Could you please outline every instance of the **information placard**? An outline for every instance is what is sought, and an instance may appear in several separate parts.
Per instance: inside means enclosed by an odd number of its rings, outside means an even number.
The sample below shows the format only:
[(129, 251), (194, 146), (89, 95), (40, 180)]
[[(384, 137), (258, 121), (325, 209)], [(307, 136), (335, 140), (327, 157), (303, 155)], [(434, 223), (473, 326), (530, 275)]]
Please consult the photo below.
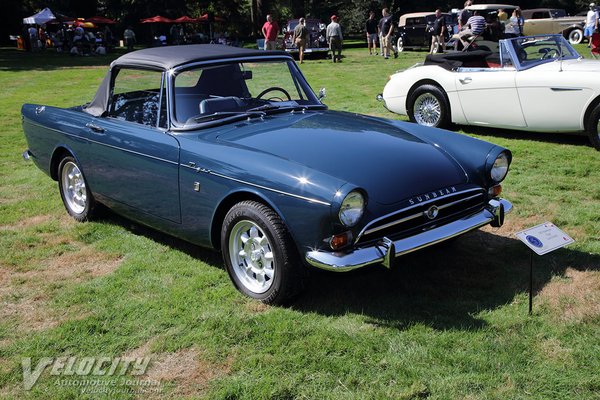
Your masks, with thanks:
[(551, 222), (546, 222), (536, 226), (516, 233), (516, 236), (526, 245), (538, 255), (543, 255), (574, 242), (574, 240)]

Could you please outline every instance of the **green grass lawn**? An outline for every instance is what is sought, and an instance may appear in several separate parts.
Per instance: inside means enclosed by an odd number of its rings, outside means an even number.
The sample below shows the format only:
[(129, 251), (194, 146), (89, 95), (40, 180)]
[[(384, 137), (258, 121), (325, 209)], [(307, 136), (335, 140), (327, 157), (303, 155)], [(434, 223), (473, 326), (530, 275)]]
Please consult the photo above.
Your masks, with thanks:
[[(107, 398), (170, 397), (313, 399), (600, 399), (600, 153), (589, 146), (586, 137), (531, 133), (464, 127), (462, 132), (511, 148), (515, 157), (502, 194), (516, 205), (502, 229), (485, 228), (453, 241), (403, 257), (394, 271), (377, 266), (343, 275), (316, 271), (306, 292), (288, 307), (269, 307), (243, 297), (232, 286), (218, 254), (187, 244), (108, 213), (100, 221), (80, 224), (67, 217), (55, 182), (20, 157), (26, 146), (21, 127), (20, 106), (26, 102), (68, 107), (89, 101), (106, 72), (111, 56), (78, 58), (55, 54), (25, 54), (3, 48), (0, 52), (0, 250), (0, 398), (98, 398), (46, 370), (30, 391), (23, 389), (22, 359), (31, 357), (33, 366), (43, 357), (151, 357), (150, 367), (142, 378), (158, 382), (159, 393), (140, 390), (131, 376), (97, 378), (116, 385)], [(400, 119), (374, 100), (392, 73), (422, 60), (425, 52), (403, 52), (397, 60), (368, 56), (367, 49), (348, 49), (341, 64), (309, 59), (301, 67), (315, 91), (326, 86), (329, 108)], [(577, 240), (572, 246), (535, 259), (534, 315), (527, 316), (529, 252), (515, 237), (514, 232), (551, 220)]]

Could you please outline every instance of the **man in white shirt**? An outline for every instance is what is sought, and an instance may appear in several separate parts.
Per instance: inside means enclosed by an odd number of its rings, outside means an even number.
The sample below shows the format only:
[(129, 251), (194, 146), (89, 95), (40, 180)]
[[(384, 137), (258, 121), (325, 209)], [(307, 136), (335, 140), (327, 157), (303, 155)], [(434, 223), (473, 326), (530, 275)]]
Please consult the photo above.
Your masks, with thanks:
[(600, 18), (597, 9), (595, 3), (590, 3), (589, 7), (590, 9), (587, 14), (586, 18), (586, 22), (584, 30), (584, 34), (588, 39), (588, 47), (590, 47), (593, 34), (597, 31), (598, 27), (598, 22)]

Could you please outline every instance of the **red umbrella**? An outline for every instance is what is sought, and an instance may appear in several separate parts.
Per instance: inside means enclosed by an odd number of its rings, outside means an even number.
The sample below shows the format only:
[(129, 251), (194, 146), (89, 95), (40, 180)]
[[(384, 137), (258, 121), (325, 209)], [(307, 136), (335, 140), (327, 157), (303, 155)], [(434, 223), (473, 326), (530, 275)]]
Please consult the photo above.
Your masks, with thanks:
[(165, 17), (158, 15), (153, 17), (144, 19), (141, 20), (141, 23), (174, 23), (175, 21)]
[(95, 24), (116, 24), (116, 21), (109, 18), (104, 17), (100, 16), (92, 16), (94, 17), (87, 18), (86, 21), (91, 22)]
[(195, 23), (202, 22), (200, 19), (196, 18), (192, 18), (186, 15), (183, 16), (174, 20), (174, 22), (179, 23)]

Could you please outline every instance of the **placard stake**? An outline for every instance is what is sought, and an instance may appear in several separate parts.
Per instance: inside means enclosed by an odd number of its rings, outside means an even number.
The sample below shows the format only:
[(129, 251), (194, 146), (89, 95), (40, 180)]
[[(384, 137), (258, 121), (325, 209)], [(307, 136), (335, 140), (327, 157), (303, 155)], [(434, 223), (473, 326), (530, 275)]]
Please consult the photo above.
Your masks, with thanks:
[(531, 317), (532, 313), (533, 293), (533, 251), (530, 251), (530, 266), (529, 287), (529, 314)]

